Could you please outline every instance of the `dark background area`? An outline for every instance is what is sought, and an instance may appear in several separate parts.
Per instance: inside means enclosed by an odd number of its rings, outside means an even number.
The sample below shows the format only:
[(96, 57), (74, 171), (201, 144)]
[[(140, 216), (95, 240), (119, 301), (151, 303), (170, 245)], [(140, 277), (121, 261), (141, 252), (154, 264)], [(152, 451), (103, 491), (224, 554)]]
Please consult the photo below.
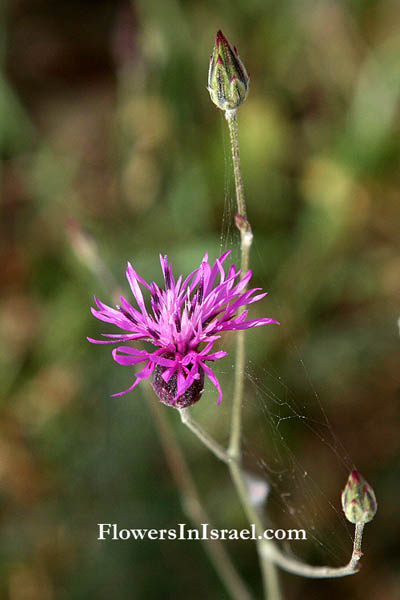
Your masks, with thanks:
[[(205, 90), (209, 56), (219, 27), (238, 48), (251, 76), (250, 95), (239, 112), (240, 141), (249, 215), (255, 235), (252, 262), (254, 284), (269, 291), (269, 296), (252, 309), (252, 315), (278, 318), (282, 325), (248, 332), (249, 375), (245, 403), (245, 442), (248, 467), (272, 478), (271, 513), (275, 528), (286, 525), (289, 511), (279, 499), (284, 490), (292, 494), (294, 522), (316, 527), (321, 542), (291, 549), (315, 564), (344, 564), (351, 554), (351, 540), (340, 518), (340, 493), (353, 462), (374, 487), (379, 503), (378, 514), (366, 530), (362, 573), (342, 580), (317, 581), (281, 574), (285, 599), (395, 600), (400, 594), (399, 557), (399, 319), (400, 314), (399, 189), (400, 6), (398, 0), (204, 1), (174, 0), (110, 1), (14, 0), (0, 6), (0, 184), (1, 196), (0, 399), (0, 597), (12, 600), (88, 599), (228, 598), (199, 542), (97, 542), (97, 522), (118, 523), (122, 527), (170, 528), (187, 520), (163, 455), (145, 396), (140, 388), (125, 397), (109, 398), (132, 382), (132, 373), (112, 362), (110, 347), (90, 345), (85, 338), (107, 330), (89, 314), (93, 294), (109, 302), (106, 286), (85, 266), (80, 226), (90, 233), (106, 265), (127, 295), (124, 273), (127, 259), (145, 279), (160, 282), (159, 253), (168, 253), (177, 274), (194, 270), (207, 250), (213, 259), (230, 245), (239, 261), (239, 238), (232, 224), (234, 196), (226, 124)], [(226, 471), (180, 424), (176, 411), (161, 407), (183, 449), (209, 513), (219, 528), (247, 526)], [(224, 347), (231, 355), (216, 368), (224, 390), (224, 403), (217, 408), (211, 386), (192, 412), (224, 444), (228, 433), (234, 338), (227, 335)], [(245, 580), (261, 598), (261, 584), (255, 550), (251, 542), (231, 542), (228, 547)], [(295, 416), (277, 425), (280, 416), (302, 414), (307, 424), (322, 423), (326, 412), (330, 424), (325, 441)], [(297, 461), (285, 450), (275, 466), (279, 430)], [(304, 469), (318, 485), (298, 482)]]

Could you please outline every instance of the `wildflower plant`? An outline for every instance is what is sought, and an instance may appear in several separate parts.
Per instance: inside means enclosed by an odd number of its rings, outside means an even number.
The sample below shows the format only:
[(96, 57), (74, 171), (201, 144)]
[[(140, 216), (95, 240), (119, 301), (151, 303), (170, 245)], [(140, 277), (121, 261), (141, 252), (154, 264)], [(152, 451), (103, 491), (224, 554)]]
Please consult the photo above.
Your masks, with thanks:
[[(234, 265), (226, 270), (224, 264), (231, 251), (223, 253), (211, 266), (207, 253), (198, 267), (184, 279), (181, 274), (176, 280), (166, 255), (160, 257), (164, 283), (162, 287), (139, 276), (129, 262), (126, 273), (136, 306), (123, 297), (114, 309), (95, 298), (97, 308), (91, 308), (95, 317), (120, 329), (120, 333), (104, 333), (102, 340), (87, 339), (96, 344), (123, 344), (113, 349), (113, 358), (118, 364), (134, 367), (141, 365), (131, 386), (116, 396), (130, 392), (142, 381), (151, 378), (154, 391), (162, 402), (179, 410), (181, 420), (215, 456), (228, 466), (234, 486), (248, 521), (255, 525), (257, 548), (264, 589), (264, 597), (270, 600), (281, 600), (281, 596), (276, 567), (304, 577), (321, 578), (341, 577), (357, 573), (362, 552), (361, 545), (364, 526), (374, 517), (377, 508), (375, 495), (371, 487), (355, 469), (351, 472), (342, 495), (342, 508), (347, 519), (356, 526), (351, 558), (344, 567), (315, 566), (304, 563), (292, 554), (287, 554), (273, 542), (263, 537), (265, 526), (259, 502), (254, 500), (254, 479), (245, 472), (242, 465), (241, 438), (245, 359), (245, 330), (278, 322), (271, 318), (249, 318), (247, 306), (263, 299), (266, 294), (257, 288), (246, 289), (252, 276), (249, 263), (253, 235), (247, 215), (240, 159), (237, 114), (238, 107), (246, 100), (249, 87), (249, 77), (236, 49), (232, 48), (222, 32), (218, 31), (209, 67), (208, 88), (212, 101), (223, 111), (229, 127), (237, 204), (235, 223), (240, 233), (241, 245), (241, 264), (238, 270)], [(235, 331), (236, 341), (235, 375), (229, 443), (226, 450), (191, 417), (190, 406), (199, 400), (203, 392), (204, 378), (208, 377), (217, 390), (219, 404), (223, 394), (220, 384), (210, 365), (228, 354), (215, 346), (225, 331)], [(176, 441), (168, 435), (168, 425), (152, 404), (152, 408), (162, 443), (173, 474), (182, 494), (183, 503), (194, 523), (209, 522), (182, 453)], [(210, 546), (206, 540), (205, 545), (219, 575), (231, 597), (237, 600), (250, 600), (251, 595), (223, 547), (217, 542)], [(268, 494), (268, 484), (257, 481), (258, 496), (264, 504)], [(144, 344), (154, 347), (146, 350)]]

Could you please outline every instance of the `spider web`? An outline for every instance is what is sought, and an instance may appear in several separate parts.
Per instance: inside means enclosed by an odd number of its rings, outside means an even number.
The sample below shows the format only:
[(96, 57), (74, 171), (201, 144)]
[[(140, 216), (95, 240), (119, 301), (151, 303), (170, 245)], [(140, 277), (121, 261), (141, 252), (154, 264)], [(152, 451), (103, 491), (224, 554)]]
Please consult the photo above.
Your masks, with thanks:
[[(270, 489), (266, 513), (273, 527), (305, 529), (308, 542), (292, 548), (294, 552), (310, 556), (320, 564), (327, 563), (336, 566), (347, 563), (351, 553), (352, 539), (349, 528), (340, 508), (340, 493), (352, 465), (347, 453), (336, 436), (320, 398), (310, 384), (310, 394), (307, 404), (301, 404), (296, 399), (296, 395), (272, 369), (263, 368), (258, 372), (249, 360), (246, 376), (246, 400), (244, 405), (245, 421), (243, 438), (246, 464), (268, 482)], [(307, 373), (303, 360), (299, 357), (299, 366)]]

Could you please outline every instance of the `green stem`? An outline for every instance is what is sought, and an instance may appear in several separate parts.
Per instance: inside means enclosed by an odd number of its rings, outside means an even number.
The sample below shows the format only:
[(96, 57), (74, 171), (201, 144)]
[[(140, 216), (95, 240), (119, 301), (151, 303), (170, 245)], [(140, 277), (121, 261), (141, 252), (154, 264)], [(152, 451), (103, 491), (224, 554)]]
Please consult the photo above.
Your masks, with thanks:
[[(256, 510), (252, 506), (249, 500), (241, 466), (241, 440), (242, 418), (242, 406), (244, 386), (244, 376), (246, 356), (245, 339), (245, 330), (237, 331), (236, 346), (236, 358), (231, 428), (228, 453), (232, 460), (229, 464), (230, 473), (240, 499), (243, 508), (250, 523), (254, 523), (257, 531), (257, 537), (263, 535), (263, 525)], [(231, 145), (237, 204), (237, 213), (235, 217), (235, 223), (240, 232), (241, 240), (241, 267), (242, 275), (246, 274), (249, 268), (250, 251), (253, 238), (251, 227), (248, 221), (241, 168), (237, 117), (236, 110), (226, 110), (225, 115), (229, 129)], [(257, 547), (263, 579), (263, 585), (265, 592), (265, 597), (271, 600), (277, 600), (281, 598), (277, 573), (275, 566), (271, 561), (263, 557), (261, 541), (257, 540)], [(239, 312), (240, 315), (245, 311), (246, 307), (242, 306)]]
[[(242, 176), (241, 169), (237, 119), (236, 110), (225, 111), (225, 116), (228, 124), (230, 136), (235, 184), (237, 204), (237, 213), (235, 218), (235, 222), (240, 232), (241, 240), (241, 268), (242, 274), (248, 273), (250, 252), (253, 237), (250, 225), (247, 219), (247, 215)], [(244, 385), (245, 353), (245, 330), (237, 331), (236, 344), (236, 359), (231, 428), (229, 447), (229, 453), (233, 458), (238, 459), (241, 453), (241, 411)], [(239, 315), (247, 308), (244, 305), (240, 310)]]
[(351, 559), (349, 563), (348, 568), (354, 570), (358, 570), (358, 565), (360, 558), (361, 560), (362, 552), (361, 548), (363, 532), (365, 524), (364, 523), (360, 524), (356, 524), (355, 529), (355, 534), (353, 546), (353, 551)]
[(238, 215), (239, 213), (245, 220), (247, 217), (246, 204), (245, 202), (244, 187), (241, 170), (240, 155), (238, 133), (237, 113), (236, 109), (225, 111), (225, 117), (228, 123), (231, 145), (236, 193)]

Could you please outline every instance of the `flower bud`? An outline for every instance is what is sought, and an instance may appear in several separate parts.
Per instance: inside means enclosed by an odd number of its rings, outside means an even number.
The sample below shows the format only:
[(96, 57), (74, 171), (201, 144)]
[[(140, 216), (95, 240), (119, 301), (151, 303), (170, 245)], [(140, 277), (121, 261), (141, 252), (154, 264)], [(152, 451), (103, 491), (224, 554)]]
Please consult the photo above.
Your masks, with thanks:
[(365, 479), (361, 476), (357, 470), (353, 470), (350, 474), (341, 497), (343, 510), (347, 519), (354, 524), (364, 524), (372, 520), (377, 510), (377, 504), (375, 494), (372, 488)]
[(214, 49), (210, 59), (210, 63), (208, 77), (208, 91), (213, 102), (222, 110), (232, 110), (237, 108), (247, 97), (249, 85), (249, 77), (235, 47), (232, 49), (220, 29), (217, 34)]

